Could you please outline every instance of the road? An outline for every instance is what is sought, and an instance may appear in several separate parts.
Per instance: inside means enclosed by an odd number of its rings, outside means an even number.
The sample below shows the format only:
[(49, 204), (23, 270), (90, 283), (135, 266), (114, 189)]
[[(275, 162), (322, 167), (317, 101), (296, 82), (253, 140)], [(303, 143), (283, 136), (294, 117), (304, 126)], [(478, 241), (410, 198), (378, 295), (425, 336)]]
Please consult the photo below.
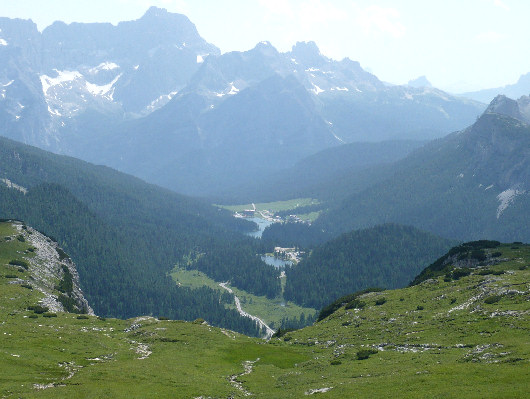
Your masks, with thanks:
[[(265, 338), (267, 339), (271, 338), (275, 331), (268, 326), (263, 320), (246, 312), (242, 309), (240, 301), (238, 297), (234, 295), (235, 304), (238, 311), (241, 316), (250, 318), (255, 321), (259, 324), (261, 328), (265, 328), (266, 332)], [(227, 286), (228, 282), (223, 283), (219, 283), (219, 286), (226, 290), (233, 295), (233, 290)]]

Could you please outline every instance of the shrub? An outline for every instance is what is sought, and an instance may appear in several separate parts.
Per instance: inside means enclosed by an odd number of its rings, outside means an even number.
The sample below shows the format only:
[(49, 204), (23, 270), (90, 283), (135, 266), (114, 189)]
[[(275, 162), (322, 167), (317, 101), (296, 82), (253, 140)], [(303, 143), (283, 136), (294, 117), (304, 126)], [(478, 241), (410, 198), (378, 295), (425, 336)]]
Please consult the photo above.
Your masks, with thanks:
[(486, 298), (485, 298), (484, 302), (487, 304), (491, 304), (496, 303), (500, 301), (502, 297), (499, 295), (493, 295)]
[(14, 259), (9, 262), (10, 265), (16, 266), (20, 266), (27, 270), (29, 267), (28, 263), (23, 260)]
[(457, 280), (463, 277), (470, 275), (471, 271), (468, 269), (455, 268), (452, 273), (452, 278), (455, 280)]
[(382, 298), (378, 298), (375, 302), (375, 305), (379, 306), (384, 304), (385, 302), (386, 304), (387, 299), (384, 297), (380, 297)]
[(30, 306), (26, 309), (34, 311), (34, 313), (38, 314), (42, 314), (43, 313), (48, 312), (49, 308), (45, 306), (37, 305), (34, 305)]
[(50, 318), (57, 317), (57, 314), (56, 313), (46, 312), (41, 315), (44, 317)]
[(339, 360), (333, 360), (329, 363), (332, 365), (339, 365), (343, 363)]
[(27, 284), (21, 284), (21, 288), (22, 287), (32, 290), (33, 288), (31, 285)]
[(424, 310), (424, 307), (422, 305), (418, 305), (416, 309), (419, 310)]
[(528, 267), (528, 265), (521, 265), (519, 268), (519, 270), (526, 270)]
[(89, 319), (89, 316), (85, 315), (81, 315), (77, 316), (77, 320), (78, 319), (82, 320)]
[(450, 302), (452, 304), (456, 303), (456, 298), (452, 298)]
[(357, 309), (361, 309), (365, 307), (366, 303), (358, 299), (354, 299), (345, 306), (345, 309), (352, 309), (356, 308)]
[(494, 258), (496, 258), (502, 256), (502, 253), (500, 252), (494, 252), (490, 255)]
[(66, 311), (72, 313), (79, 313), (76, 306), (77, 304), (75, 300), (63, 294), (59, 294), (58, 299), (58, 300), (63, 306)]
[(18, 278), (18, 276), (16, 275), (11, 274), (7, 274), (6, 273), (5, 278)]
[(101, 321), (106, 321), (106, 318), (104, 317), (98, 316), (97, 319)]
[(30, 318), (34, 319), (39, 317), (38, 316), (37, 314), (31, 314), (27, 317)]
[(198, 324), (202, 324), (206, 321), (202, 318), (198, 318), (194, 320), (193, 323)]
[(69, 257), (61, 248), (57, 247), (56, 250), (57, 254), (58, 253), (60, 261), (61, 260), (68, 259)]
[(16, 237), (18, 241), (23, 242), (25, 242), (26, 241), (23, 235), (19, 235)]
[(483, 261), (487, 259), (487, 256), (484, 250), (482, 249), (477, 249), (472, 251), (470, 257), (475, 259), (479, 261)]
[(169, 318), (168, 317), (160, 316), (159, 315), (158, 320), (169, 320)]
[(356, 355), (358, 360), (363, 360), (368, 359), (370, 355), (378, 353), (379, 352), (375, 349), (362, 349), (358, 351)]

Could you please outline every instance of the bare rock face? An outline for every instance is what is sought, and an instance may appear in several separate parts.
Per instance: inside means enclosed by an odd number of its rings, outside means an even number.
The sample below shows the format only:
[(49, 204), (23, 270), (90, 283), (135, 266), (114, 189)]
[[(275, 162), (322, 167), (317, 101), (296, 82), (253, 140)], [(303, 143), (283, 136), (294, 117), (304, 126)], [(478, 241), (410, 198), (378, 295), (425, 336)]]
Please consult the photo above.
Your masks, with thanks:
[(51, 312), (61, 312), (68, 311), (87, 314), (94, 315), (93, 311), (85, 297), (80, 287), (79, 280), (79, 276), (75, 265), (58, 244), (48, 237), (36, 230), (19, 222), (14, 222), (14, 225), (18, 231), (34, 249), (34, 256), (25, 258), (29, 265), (29, 270), (32, 279), (31, 283), (33, 287), (43, 293), (45, 296), (41, 301), (42, 305), (48, 307)]

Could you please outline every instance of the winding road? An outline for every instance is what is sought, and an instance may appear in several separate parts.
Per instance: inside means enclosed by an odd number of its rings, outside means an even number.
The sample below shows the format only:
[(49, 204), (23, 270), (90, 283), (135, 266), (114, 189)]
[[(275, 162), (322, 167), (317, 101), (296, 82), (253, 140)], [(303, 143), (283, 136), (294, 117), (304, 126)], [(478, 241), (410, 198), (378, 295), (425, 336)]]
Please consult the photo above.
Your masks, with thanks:
[[(241, 316), (250, 318), (255, 321), (259, 324), (261, 328), (265, 328), (266, 332), (265, 339), (271, 338), (275, 331), (271, 328), (261, 319), (246, 312), (242, 309), (240, 301), (238, 297), (234, 295), (235, 304), (238, 311)], [(233, 295), (233, 290), (227, 286), (228, 282), (223, 283), (219, 283), (219, 286), (226, 290)]]

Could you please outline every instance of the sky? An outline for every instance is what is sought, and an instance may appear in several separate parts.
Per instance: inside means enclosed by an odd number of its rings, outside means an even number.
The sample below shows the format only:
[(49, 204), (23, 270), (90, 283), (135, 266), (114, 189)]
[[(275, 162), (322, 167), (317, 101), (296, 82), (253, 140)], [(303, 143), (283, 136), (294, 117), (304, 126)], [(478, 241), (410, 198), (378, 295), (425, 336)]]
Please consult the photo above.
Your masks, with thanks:
[(71, 22), (117, 22), (140, 18), (150, 6), (165, 8), (169, 11), (185, 14), (196, 26), (202, 37), (220, 48), (222, 52), (243, 51), (253, 48), (259, 41), (269, 41), (280, 51), (287, 51), (298, 41), (315, 41), (322, 54), (337, 60), (347, 57), (360, 62), (361, 66), (386, 82), (401, 84), (423, 75), (436, 87), (456, 93), (514, 84), (522, 74), (530, 72), (530, 59), (528, 42), (530, 38), (530, 1), (525, 0), (277, 0), (0, 0), (0, 17), (32, 19), (41, 31), (56, 20)]

